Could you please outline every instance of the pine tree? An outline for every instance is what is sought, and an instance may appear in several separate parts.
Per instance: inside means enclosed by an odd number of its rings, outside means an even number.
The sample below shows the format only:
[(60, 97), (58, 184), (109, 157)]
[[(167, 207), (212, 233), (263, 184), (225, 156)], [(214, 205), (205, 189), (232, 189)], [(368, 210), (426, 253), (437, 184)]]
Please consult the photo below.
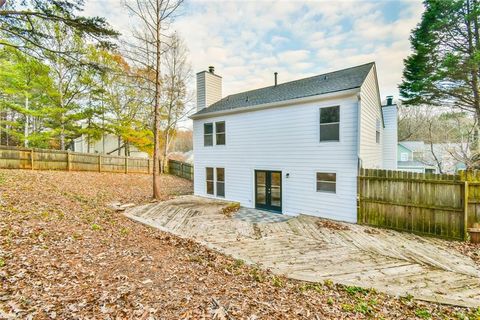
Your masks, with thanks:
[(479, 71), (480, 63), (480, 39), (479, 30), (480, 6), (477, 0), (424, 0), (425, 10), (420, 23), (413, 31), (410, 39), (413, 52), (405, 61), (402, 84), (400, 86), (400, 92), (406, 106), (421, 105), (448, 106), (465, 111), (469, 111), (474, 115), (478, 125), (480, 121), (480, 90), (479, 85), (480, 75)]
[(104, 46), (112, 46), (110, 39), (117, 36), (117, 32), (110, 28), (105, 19), (100, 17), (85, 17), (77, 14), (83, 10), (83, 0), (31, 0), (29, 1), (7, 1), (5, 5), (0, 8), (0, 45), (14, 47), (25, 52), (31, 53), (34, 50), (46, 51), (59, 54), (68, 55), (69, 51), (64, 51), (53, 48), (45, 44), (45, 40), (49, 40), (51, 36), (43, 32), (37, 27), (37, 23), (60, 23), (76, 33), (83, 38), (89, 38), (94, 40)]

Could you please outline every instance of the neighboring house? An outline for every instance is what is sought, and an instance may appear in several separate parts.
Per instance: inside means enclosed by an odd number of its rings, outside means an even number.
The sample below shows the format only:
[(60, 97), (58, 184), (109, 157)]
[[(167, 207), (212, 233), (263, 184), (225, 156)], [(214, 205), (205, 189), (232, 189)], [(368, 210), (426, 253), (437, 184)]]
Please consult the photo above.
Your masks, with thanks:
[(357, 176), (359, 167), (396, 169), (397, 119), (397, 106), (390, 102), (382, 108), (379, 92), (376, 67), (373, 62), (359, 66), (285, 83), (277, 84), (277, 74), (272, 86), (222, 97), (222, 78), (214, 72), (213, 66), (197, 74), (197, 112), (192, 116), (194, 135), (194, 191), (195, 195), (238, 201), (242, 206), (269, 210), (290, 215), (306, 214), (353, 222), (357, 220)]
[(469, 147), (459, 143), (451, 143), (435, 144), (431, 145), (422, 141), (402, 141), (398, 143), (397, 159), (398, 170), (420, 173), (455, 173), (466, 168), (465, 164), (457, 159), (454, 155), (460, 154), (460, 150), (464, 151)]
[(420, 173), (436, 173), (437, 171), (436, 166), (425, 163), (425, 143), (422, 141), (402, 141), (398, 143), (397, 156), (397, 169), (401, 171), (406, 171)]
[[(86, 135), (82, 135), (82, 136), (74, 140), (73, 145), (73, 149), (72, 151), (84, 153), (96, 153), (112, 155), (116, 155), (125, 156), (125, 146), (122, 140), (117, 136), (110, 134), (106, 134), (99, 140), (94, 141), (90, 141), (90, 147)], [(136, 157), (147, 158), (149, 157), (148, 153), (139, 150), (134, 146), (130, 144), (129, 147), (131, 157)]]
[(193, 164), (193, 151), (184, 152), (180, 152), (176, 151), (174, 152), (170, 152), (168, 155), (168, 159), (173, 160), (179, 161), (191, 164)]

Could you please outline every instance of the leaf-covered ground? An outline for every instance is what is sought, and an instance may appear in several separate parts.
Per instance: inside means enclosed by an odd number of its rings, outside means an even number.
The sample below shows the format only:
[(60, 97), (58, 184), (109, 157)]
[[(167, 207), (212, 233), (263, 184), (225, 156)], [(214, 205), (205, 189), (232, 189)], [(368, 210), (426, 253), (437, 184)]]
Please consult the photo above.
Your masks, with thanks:
[[(197, 244), (133, 222), (106, 206), (113, 201), (141, 203), (151, 200), (150, 176), (99, 173), (16, 171), (0, 170), (0, 318), (61, 319), (310, 319), (393, 318), (397, 319), (436, 318), (480, 319), (480, 310), (469, 310), (418, 302), (408, 298), (399, 299), (356, 287), (335, 286), (330, 283), (313, 284), (281, 278), (208, 250)], [(191, 192), (191, 183), (171, 176), (162, 176), (165, 198)]]

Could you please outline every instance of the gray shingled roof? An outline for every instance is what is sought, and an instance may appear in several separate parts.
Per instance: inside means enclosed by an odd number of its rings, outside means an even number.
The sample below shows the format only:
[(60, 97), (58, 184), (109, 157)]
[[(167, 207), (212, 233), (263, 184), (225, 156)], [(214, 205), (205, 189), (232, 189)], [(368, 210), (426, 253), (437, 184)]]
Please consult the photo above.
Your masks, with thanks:
[(341, 91), (360, 87), (374, 64), (374, 62), (345, 69), (320, 75), (293, 81), (284, 83), (277, 85), (230, 95), (224, 98), (208, 107), (201, 110), (193, 115), (194, 116), (233, 109), (289, 100)]

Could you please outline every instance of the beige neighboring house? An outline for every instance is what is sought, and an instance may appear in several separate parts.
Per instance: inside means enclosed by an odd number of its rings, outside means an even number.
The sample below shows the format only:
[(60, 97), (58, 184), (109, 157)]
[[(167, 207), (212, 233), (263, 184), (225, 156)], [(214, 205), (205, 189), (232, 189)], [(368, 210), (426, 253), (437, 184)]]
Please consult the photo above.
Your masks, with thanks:
[[(82, 136), (74, 140), (73, 145), (73, 152), (89, 153), (100, 154), (116, 155), (125, 156), (125, 147), (123, 142), (120, 137), (111, 134), (107, 134), (100, 139), (96, 141), (90, 141), (90, 147), (86, 135), (82, 135)], [(150, 158), (149, 157), (148, 153), (139, 150), (133, 145), (129, 145), (130, 155), (132, 157)]]

